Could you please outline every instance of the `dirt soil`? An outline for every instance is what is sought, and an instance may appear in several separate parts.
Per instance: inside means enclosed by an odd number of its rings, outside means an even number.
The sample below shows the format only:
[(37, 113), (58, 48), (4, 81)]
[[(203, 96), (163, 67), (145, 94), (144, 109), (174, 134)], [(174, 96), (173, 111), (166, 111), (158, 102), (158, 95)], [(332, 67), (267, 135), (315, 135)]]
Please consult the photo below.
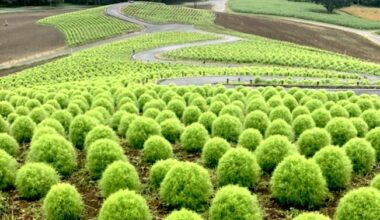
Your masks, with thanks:
[(294, 22), (259, 16), (248, 16), (236, 14), (216, 13), (216, 17), (215, 24), (238, 31), (246, 33), (253, 34), (273, 39), (280, 40), (313, 47), (349, 55), (355, 57), (375, 62), (380, 63), (380, 46), (379, 46), (364, 38), (358, 35), (339, 30)]
[[(68, 10), (61, 9), (59, 10), (54, 10), (30, 12), (8, 13), (4, 13), (0, 14), (0, 63), (32, 56), (41, 53), (47, 52), (61, 48), (65, 46), (65, 40), (63, 35), (59, 31), (52, 27), (49, 27), (36, 24), (38, 20), (45, 17), (70, 11)], [(9, 23), (6, 27), (5, 23)]]
[(351, 6), (353, 7), (348, 7), (341, 9), (340, 10), (349, 14), (369, 20), (380, 21), (380, 8), (361, 7), (355, 6)]

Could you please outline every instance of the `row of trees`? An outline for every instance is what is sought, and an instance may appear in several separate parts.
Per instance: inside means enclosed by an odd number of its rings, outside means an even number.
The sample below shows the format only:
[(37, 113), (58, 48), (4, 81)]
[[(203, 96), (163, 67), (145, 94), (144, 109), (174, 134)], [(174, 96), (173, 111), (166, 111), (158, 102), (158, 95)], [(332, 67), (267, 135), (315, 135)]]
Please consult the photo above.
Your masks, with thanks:
[(380, 7), (380, 0), (290, 0), (288, 1), (305, 2), (312, 2), (323, 5), (326, 9), (328, 13), (333, 13), (335, 9), (338, 9), (343, 7), (347, 7), (353, 4), (357, 5), (368, 6), (376, 7)]
[[(57, 5), (63, 3), (79, 4), (90, 5), (102, 5), (115, 3), (124, 2), (128, 0), (0, 0), (0, 5), (18, 6), (35, 5)], [(172, 4), (180, 2), (185, 2), (186, 0), (151, 0), (154, 2), (160, 2), (168, 4)]]

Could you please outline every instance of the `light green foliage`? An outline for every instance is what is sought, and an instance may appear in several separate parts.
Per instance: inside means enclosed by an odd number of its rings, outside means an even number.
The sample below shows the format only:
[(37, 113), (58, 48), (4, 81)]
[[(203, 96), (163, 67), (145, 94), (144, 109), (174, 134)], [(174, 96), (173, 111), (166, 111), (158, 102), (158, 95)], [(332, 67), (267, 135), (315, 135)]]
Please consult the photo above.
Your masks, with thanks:
[(366, 110), (361, 114), (361, 118), (367, 123), (369, 130), (374, 129), (372, 128), (380, 127), (380, 112), (376, 110), (372, 109), (368, 109), (370, 110)]
[(186, 209), (182, 209), (180, 210), (171, 212), (164, 220), (203, 220), (203, 218), (195, 212)]
[(264, 112), (257, 110), (255, 111), (253, 111), (248, 114), (245, 119), (244, 126), (246, 129), (249, 128), (253, 128), (259, 130), (262, 135), (264, 135), (270, 122), (268, 117)]
[(330, 220), (330, 218), (321, 214), (320, 214), (316, 212), (311, 212), (307, 213), (303, 213), (299, 215), (295, 218), (292, 220)]
[(126, 113), (121, 117), (119, 125), (117, 131), (118, 135), (122, 137), (125, 137), (130, 125), (137, 117), (137, 115), (129, 113)]
[(75, 147), (79, 149), (83, 149), (85, 145), (85, 139), (87, 135), (98, 123), (95, 119), (89, 116), (84, 115), (80, 115), (76, 117), (72, 120), (72, 121), (69, 128), (69, 133), (70, 139), (72, 143)]
[(27, 116), (19, 116), (21, 117), (17, 117), (15, 121), (12, 123), (10, 131), (11, 135), (20, 143), (22, 143), (29, 142), (31, 139), (33, 135), (34, 130), (36, 126), (34, 122)]
[(181, 135), (184, 130), (184, 127), (182, 123), (177, 119), (167, 119), (160, 124), (162, 136), (166, 138), (165, 139), (172, 143), (174, 143), (179, 140)]
[(212, 125), (212, 135), (214, 136), (218, 136), (223, 138), (230, 142), (237, 142), (241, 132), (242, 132), (242, 125), (239, 119), (233, 116), (226, 114), (228, 115), (224, 115), (220, 116), (216, 119), (214, 121)]
[(41, 107), (37, 107), (30, 111), (31, 112), (27, 115), (37, 124), (38, 124), (48, 117), (49, 117), (49, 114)]
[(215, 197), (212, 201), (210, 209), (210, 220), (232, 220), (236, 219), (243, 220), (261, 220), (262, 216), (259, 204), (257, 199), (255, 195), (251, 195), (248, 189), (241, 187), (232, 185), (228, 185), (218, 190)]
[(116, 134), (115, 133), (110, 127), (102, 125), (98, 125), (92, 129), (87, 133), (84, 144), (86, 150), (88, 149), (91, 144), (100, 139), (105, 139), (114, 140), (112, 141), (118, 142), (118, 139)]
[(149, 180), (152, 185), (156, 188), (159, 188), (161, 183), (165, 177), (167, 173), (172, 167), (178, 163), (180, 163), (176, 160), (172, 159), (168, 159), (166, 160), (161, 160), (156, 162), (151, 168), (149, 174)]
[(313, 111), (311, 115), (317, 127), (324, 128), (329, 121), (331, 120), (331, 116), (329, 111), (323, 108), (321, 108), (314, 111)]
[(152, 163), (156, 162), (157, 160), (161, 160), (168, 159), (173, 157), (173, 150), (171, 144), (164, 138), (160, 136), (156, 135), (157, 136), (152, 136), (147, 139), (144, 144), (143, 154), (144, 158), (147, 162)]
[(184, 149), (189, 152), (197, 152), (201, 151), (206, 142), (208, 141), (209, 137), (208, 133), (204, 126), (198, 123), (195, 123), (191, 125), (185, 128), (185, 129), (181, 136), (181, 142), (183, 149)]
[(72, 119), (73, 121), (73, 116), (66, 110), (57, 110), (59, 111), (55, 111), (51, 116), (51, 118), (58, 120), (64, 128), (66, 133), (70, 132), (69, 131), (69, 129)]
[(267, 138), (274, 135), (282, 135), (288, 138), (289, 141), (291, 141), (295, 138), (294, 137), (293, 131), (291, 126), (283, 120), (281, 119), (277, 119), (270, 123), (265, 133), (265, 137)]
[(351, 123), (352, 123), (357, 131), (357, 136), (360, 137), (365, 137), (369, 129), (367, 124), (362, 118), (358, 117), (352, 117), (354, 118), (350, 118)]
[(340, 105), (336, 104), (334, 105), (329, 109), (331, 117), (341, 117), (348, 118), (349, 116), (349, 114), (347, 110), (343, 107)]
[(320, 128), (315, 128), (307, 130), (306, 131), (302, 133), (297, 142), (298, 147), (301, 154), (305, 155), (306, 157), (310, 157), (312, 156), (318, 151), (322, 148), (331, 144), (331, 137), (329, 133), (324, 129)]
[(220, 158), (231, 148), (230, 144), (225, 140), (223, 138), (215, 137), (207, 141), (202, 150), (202, 159), (204, 163), (207, 167), (213, 168), (217, 166)]
[(259, 130), (250, 128), (245, 130), (240, 134), (238, 142), (238, 145), (247, 149), (253, 152), (261, 142), (263, 138)]
[(357, 132), (355, 128), (349, 119), (344, 118), (340, 117), (338, 117), (330, 120), (327, 124), (325, 128), (330, 134), (331, 136), (332, 144), (341, 146), (351, 139), (357, 136)]
[(369, 142), (364, 139), (360, 138), (353, 138), (344, 145), (343, 147), (346, 152), (346, 153), (351, 160), (352, 161), (353, 169), (356, 172), (360, 174), (365, 174), (370, 172), (375, 164), (376, 160), (376, 152)]
[(18, 154), (19, 146), (17, 142), (13, 137), (8, 134), (4, 133), (0, 133), (0, 149), (3, 150), (12, 156), (16, 156), (17, 152)]
[(0, 114), (3, 118), (7, 118), (9, 114), (12, 114), (10, 113), (14, 112), (14, 108), (13, 107), (9, 102), (5, 101), (0, 101)]
[(310, 112), (308, 108), (304, 106), (300, 105), (301, 106), (297, 106), (292, 112), (292, 116), (294, 119), (301, 115), (308, 114), (310, 114)]
[(167, 108), (167, 109), (172, 111), (176, 114), (178, 118), (182, 118), (182, 115), (186, 107), (186, 105), (183, 101), (177, 100), (172, 100), (168, 103)]
[(366, 140), (370, 142), (372, 147), (375, 149), (376, 153), (377, 160), (380, 160), (380, 128), (375, 128), (368, 132), (366, 136)]
[(50, 118), (48, 118), (42, 121), (42, 122), (38, 124), (38, 127), (43, 126), (50, 127), (56, 130), (59, 134), (64, 136), (65, 134), (65, 130), (64, 128), (58, 120)]
[(371, 187), (373, 187), (379, 190), (380, 190), (380, 174), (377, 174), (373, 179), (371, 182)]
[(281, 119), (285, 121), (289, 124), (291, 124), (293, 119), (292, 120), (292, 115), (288, 108), (284, 106), (279, 106), (273, 109), (272, 110), (269, 115), (269, 119), (272, 121), (274, 121), (276, 119)]
[(3, 190), (13, 186), (15, 181), (17, 168), (17, 161), (5, 151), (0, 149), (0, 177), (1, 175), (0, 182), (0, 190)]
[(292, 124), (293, 130), (296, 137), (297, 138), (306, 130), (310, 129), (315, 127), (315, 124), (313, 118), (309, 115), (305, 115), (307, 114), (299, 116), (295, 119), (294, 120)]
[(133, 120), (128, 129), (126, 134), (129, 145), (133, 148), (138, 149), (142, 149), (145, 141), (151, 136), (156, 135), (160, 135), (161, 133), (161, 129), (158, 123), (154, 120), (150, 118), (142, 117), (138, 117), (134, 120)]
[(165, 110), (160, 112), (159, 113), (156, 117), (155, 120), (159, 123), (160, 123), (168, 119), (178, 119), (176, 115), (173, 111), (169, 110)]
[(208, 131), (211, 135), (212, 131), (212, 125), (213, 123), (217, 118), (216, 114), (211, 111), (207, 111), (207, 112), (202, 113), (198, 119), (198, 122), (204, 126)]
[(201, 110), (196, 106), (188, 106), (190, 107), (186, 107), (183, 113), (182, 117), (182, 121), (183, 121), (185, 125), (189, 125), (193, 123), (197, 122), (201, 114)]

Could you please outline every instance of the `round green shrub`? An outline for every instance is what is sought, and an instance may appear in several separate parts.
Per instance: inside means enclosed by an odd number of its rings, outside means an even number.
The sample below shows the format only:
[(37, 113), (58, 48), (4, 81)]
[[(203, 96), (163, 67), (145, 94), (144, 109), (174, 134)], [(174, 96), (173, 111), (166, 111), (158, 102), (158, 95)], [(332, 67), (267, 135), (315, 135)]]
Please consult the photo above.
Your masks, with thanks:
[(298, 207), (302, 207), (310, 209), (318, 207), (324, 203), (328, 196), (328, 190), (326, 182), (319, 167), (314, 160), (306, 160), (303, 156), (297, 155), (293, 155), (284, 159), (276, 168), (273, 173), (271, 180), (271, 189), (272, 195), (280, 204)]
[(35, 108), (29, 113), (29, 117), (36, 123), (37, 123), (37, 124), (41, 122), (45, 119), (49, 117), (49, 114), (41, 107), (36, 107), (38, 108)]
[(126, 134), (130, 125), (138, 116), (134, 114), (126, 113), (127, 114), (123, 115), (121, 119), (118, 128), (118, 132), (117, 130), (118, 135), (122, 137), (126, 137)]
[(305, 105), (309, 110), (310, 112), (314, 112), (313, 111), (322, 107), (323, 107), (323, 102), (319, 101), (321, 100), (314, 99), (312, 99), (308, 101), (305, 104)]
[(276, 135), (268, 138), (261, 143), (256, 149), (255, 154), (257, 161), (262, 170), (268, 173), (271, 173), (282, 160), (288, 156), (297, 152), (296, 148), (289, 141), (285, 136)]
[(368, 187), (363, 187), (351, 191), (347, 193), (344, 197), (339, 200), (338, 206), (336, 210), (335, 217), (336, 220), (369, 220), (378, 219), (380, 215), (380, 191), (376, 189)]
[(203, 147), (208, 140), (209, 138), (208, 133), (204, 126), (198, 123), (193, 123), (193, 124), (185, 128), (185, 129), (181, 136), (181, 142), (183, 149), (184, 149), (189, 152), (197, 152), (201, 151)]
[(133, 190), (138, 191), (140, 187), (140, 183), (138, 174), (134, 166), (128, 162), (124, 161), (116, 161), (107, 166), (107, 167), (103, 173), (99, 185), (101, 192), (104, 197), (107, 197), (113, 193), (117, 192), (118, 190), (125, 189)]
[(167, 119), (160, 124), (162, 136), (166, 138), (165, 139), (172, 143), (174, 143), (178, 140), (179, 140), (181, 135), (184, 130), (184, 127), (182, 123), (177, 119)]
[(74, 148), (71, 143), (64, 138), (58, 135), (51, 134), (47, 134), (42, 136), (36, 140), (32, 142), (29, 150), (27, 154), (27, 162), (44, 162), (49, 164), (55, 168), (60, 174), (64, 175), (68, 175), (72, 173), (75, 169), (77, 165), (76, 157), (77, 158), (76, 152)]
[(16, 189), (17, 189), (21, 198), (30, 199), (38, 199), (44, 197), (49, 191), (51, 186), (59, 182), (59, 177), (56, 171), (50, 166), (46, 164), (42, 163), (28, 163), (23, 166), (18, 170), (15, 182)]
[(12, 113), (13, 111), (14, 113), (14, 109), (13, 107), (9, 102), (5, 101), (0, 101), (0, 116), (2, 116), (4, 118), (8, 117), (8, 115)]
[(85, 139), (89, 131), (90, 132), (97, 125), (97, 121), (92, 118), (92, 117), (84, 115), (80, 115), (76, 117), (72, 120), (72, 121), (69, 128), (69, 133), (70, 139), (72, 143), (75, 147), (79, 149), (83, 149), (84, 145)]
[(139, 112), (139, 110), (134, 103), (129, 102), (127, 103), (126, 103), (119, 107), (121, 108), (117, 109), (119, 110), (125, 111), (132, 114), (138, 114)]
[(313, 111), (311, 115), (317, 127), (324, 128), (329, 121), (331, 120), (331, 116), (329, 111), (323, 108), (316, 109), (318, 110)]
[(51, 116), (51, 118), (55, 119), (61, 123), (61, 124), (64, 128), (66, 133), (70, 132), (69, 131), (69, 128), (71, 123), (73, 119), (73, 117), (69, 111), (65, 110), (57, 110), (59, 111), (55, 111)]
[(144, 143), (143, 154), (144, 158), (147, 162), (152, 163), (156, 162), (158, 160), (162, 160), (170, 158), (174, 157), (173, 156), (173, 150), (171, 144), (164, 138), (160, 136), (156, 135), (157, 136), (152, 136)]
[(358, 117), (360, 116), (362, 112), (360, 108), (357, 104), (353, 103), (350, 103), (344, 106), (344, 107), (347, 111), (349, 113), (349, 117)]
[(29, 113), (29, 109), (27, 107), (23, 106), (19, 106), (15, 109), (14, 113), (18, 113), (16, 114), (27, 116)]
[(8, 189), (9, 188), (13, 186), (15, 181), (17, 169), (17, 161), (5, 151), (0, 149), (0, 190)]
[(344, 145), (343, 147), (346, 152), (346, 153), (351, 160), (352, 161), (353, 169), (356, 173), (363, 174), (368, 173), (372, 170), (374, 165), (375, 165), (376, 159), (376, 152), (369, 142), (362, 138), (353, 138)]
[(112, 140), (116, 142), (118, 142), (118, 140), (117, 136), (113, 130), (110, 127), (102, 125), (97, 125), (99, 126), (94, 127), (86, 136), (84, 144), (86, 150), (87, 150), (89, 146), (97, 140), (102, 139), (107, 139)]
[(166, 106), (166, 104), (163, 100), (157, 99), (153, 99), (155, 100), (152, 100), (148, 102), (144, 105), (143, 111), (145, 112), (147, 110), (152, 108), (156, 109), (160, 111), (164, 110)]
[(372, 103), (369, 99), (360, 98), (356, 103), (360, 108), (362, 111), (363, 112), (370, 109), (374, 108), (373, 104)]
[(183, 101), (177, 100), (172, 100), (168, 103), (167, 108), (167, 109), (172, 111), (176, 114), (178, 118), (181, 118), (183, 114), (184, 110), (185, 112), (186, 105)]
[(140, 195), (133, 191), (127, 190), (121, 190), (116, 192), (108, 197), (103, 203), (99, 213), (99, 220), (122, 220), (126, 219), (141, 220), (151, 220), (151, 215), (148, 206), (144, 198)]
[(281, 106), (283, 105), (282, 101), (281, 96), (277, 95), (272, 96), (269, 100), (268, 98), (267, 103), (271, 108), (279, 107), (277, 106)]
[(255, 157), (251, 152), (244, 148), (235, 148), (228, 151), (220, 158), (217, 169), (217, 176), (219, 185), (222, 186), (230, 184), (235, 184), (239, 185), (243, 187), (253, 188), (258, 184), (260, 177), (261, 172), (258, 164)]
[(107, 167), (107, 166), (115, 161), (122, 160), (124, 161), (128, 159), (125, 157), (123, 149), (115, 142), (111, 140), (105, 139), (101, 139), (96, 141), (92, 144), (90, 146), (87, 150), (86, 161), (85, 165), (90, 175), (94, 179), (99, 179), (104, 171)]
[(143, 116), (146, 117), (154, 119), (156, 119), (156, 118), (160, 112), (159, 110), (151, 108), (147, 109), (145, 112), (144, 110)]
[(19, 116), (17, 113), (12, 113), (10, 114), (9, 114), (6, 120), (1, 117), (0, 118), (0, 132), (8, 132), (9, 128), (9, 124), (8, 123), (12, 124)]
[(232, 220), (236, 219), (243, 220), (261, 220), (262, 216), (259, 204), (256, 196), (252, 195), (247, 188), (232, 185), (228, 185), (223, 187), (217, 191), (215, 197), (212, 201), (209, 213), (209, 220)]
[(116, 131), (117, 131), (118, 128), (122, 117), (127, 114), (127, 112), (123, 110), (120, 110), (118, 111), (112, 115), (110, 123), (111, 128)]
[(243, 112), (241, 108), (236, 105), (232, 104), (227, 104), (229, 105), (224, 106), (222, 110), (220, 111), (219, 116), (221, 116), (227, 114), (231, 116), (233, 116), (239, 119), (242, 119), (243, 117)]
[(365, 137), (369, 129), (367, 124), (362, 118), (358, 117), (352, 117), (354, 118), (350, 118), (351, 123), (352, 123), (357, 131), (357, 136), (360, 137)]
[(380, 190), (380, 174), (377, 174), (373, 179), (371, 182), (371, 187), (373, 187), (379, 190)]
[(372, 128), (380, 127), (380, 112), (376, 110), (372, 109), (370, 109), (365, 111), (361, 114), (361, 118), (367, 123), (369, 130), (374, 129)]
[(307, 157), (311, 157), (318, 151), (324, 147), (330, 145), (331, 143), (331, 139), (330, 135), (325, 129), (319, 128), (313, 128), (308, 130), (307, 130), (301, 134), (297, 142), (298, 147), (301, 154), (305, 155)]
[(327, 124), (325, 128), (330, 133), (332, 142), (333, 145), (337, 145), (341, 146), (351, 139), (357, 136), (357, 132), (355, 128), (349, 119), (338, 117), (330, 120)]
[(328, 188), (334, 190), (344, 188), (349, 184), (351, 180), (351, 176), (353, 169), (352, 164), (350, 158), (346, 155), (345, 151), (341, 148), (333, 146), (329, 146), (322, 149), (315, 154), (313, 158), (322, 170), (322, 173), (326, 180)]
[(251, 128), (253, 128), (259, 130), (262, 135), (264, 135), (270, 123), (268, 116), (263, 112), (258, 110), (257, 110), (248, 114), (245, 119), (244, 126), (246, 129)]
[(263, 138), (260, 132), (256, 129), (255, 129), (250, 128), (245, 130), (240, 134), (238, 142), (238, 145), (247, 149), (253, 152), (261, 142)]
[(345, 108), (340, 105), (336, 104), (334, 105), (330, 108), (330, 113), (331, 117), (340, 117), (349, 118), (349, 114)]
[(215, 115), (219, 115), (220, 111), (224, 108), (225, 105), (226, 104), (221, 101), (214, 101), (210, 104), (209, 109), (209, 111), (213, 112)]
[(36, 124), (27, 116), (19, 116), (13, 123), (10, 130), (11, 134), (19, 143), (23, 143), (28, 142), (30, 141), (33, 135), (34, 130), (36, 126)]
[(196, 213), (192, 211), (186, 209), (182, 209), (178, 211), (174, 211), (169, 214), (164, 220), (203, 220), (203, 218)]
[(292, 118), (294, 119), (301, 115), (308, 114), (310, 114), (310, 112), (308, 108), (304, 106), (297, 106), (292, 112)]
[(60, 183), (62, 184), (57, 184), (52, 186), (48, 193), (43, 201), (43, 211), (45, 216), (47, 220), (62, 220), (77, 219), (81, 219), (84, 208), (84, 204), (80, 195), (75, 187), (69, 184), (65, 183)]
[(209, 199), (212, 194), (213, 190), (211, 182), (207, 170), (200, 166), (194, 163), (188, 162), (182, 162), (175, 165), (169, 170), (161, 184), (159, 192), (160, 196), (165, 203), (170, 206), (175, 207), (183, 207), (195, 210), (202, 209)]
[(212, 127), (212, 135), (214, 136), (218, 136), (223, 138), (230, 142), (237, 142), (240, 134), (242, 131), (242, 125), (239, 119), (233, 116), (226, 114), (228, 115), (224, 115), (220, 116), (213, 122)]
[(283, 103), (285, 107), (286, 106), (290, 111), (293, 111), (298, 105), (298, 103), (296, 99), (291, 95), (287, 94), (283, 99)]
[(158, 123), (154, 120), (149, 118), (143, 117), (139, 117), (132, 121), (127, 131), (127, 138), (129, 145), (133, 148), (138, 149), (142, 149), (145, 141), (151, 136), (156, 135), (160, 135), (161, 133), (161, 129)]
[(34, 142), (41, 137), (47, 134), (57, 135), (61, 136), (56, 130), (50, 127), (41, 126), (43, 127), (38, 126), (34, 131), (34, 132), (31, 142), (32, 143)]
[(177, 119), (177, 117), (175, 113), (169, 110), (163, 110), (165, 111), (161, 111), (156, 117), (155, 120), (159, 123), (160, 123), (168, 119)]
[(303, 213), (299, 215), (295, 218), (292, 220), (330, 220), (330, 218), (321, 214), (315, 212), (311, 212), (309, 213)]
[(207, 111), (208, 108), (206, 100), (202, 97), (197, 97), (193, 99), (189, 99), (191, 100), (190, 102), (190, 106), (195, 106), (197, 107), (203, 112)]
[(42, 121), (42, 122), (38, 124), (38, 127), (42, 126), (49, 127), (50, 127), (56, 130), (58, 134), (65, 135), (65, 130), (64, 128), (58, 120), (50, 118), (48, 118)]
[(281, 119), (285, 121), (289, 124), (291, 124), (293, 119), (292, 120), (292, 115), (288, 108), (284, 106), (279, 106), (275, 108), (270, 112), (269, 118), (272, 122), (273, 121), (277, 119)]
[(16, 140), (11, 136), (6, 133), (0, 133), (0, 149), (1, 149), (5, 151), (12, 156), (16, 156), (18, 152), (19, 148), (19, 146)]
[(213, 168), (217, 166), (220, 158), (231, 148), (230, 144), (225, 140), (223, 138), (215, 137), (207, 141), (202, 150), (202, 159), (204, 163), (207, 167)]
[(212, 130), (212, 126), (213, 122), (217, 119), (217, 117), (213, 112), (209, 111), (202, 113), (197, 121), (201, 124), (207, 129), (210, 134), (211, 134)]
[(161, 160), (156, 162), (151, 168), (149, 174), (149, 180), (152, 185), (156, 188), (159, 188), (161, 183), (165, 177), (167, 173), (172, 167), (178, 163), (180, 163), (176, 160), (172, 159), (168, 159), (166, 160)]
[(186, 107), (184, 111), (182, 116), (182, 120), (185, 125), (189, 125), (193, 123), (197, 122), (202, 112), (201, 111), (198, 107), (194, 106), (188, 106), (190, 107)]
[(269, 125), (266, 131), (265, 136), (267, 138), (274, 135), (282, 135), (286, 137), (291, 141), (295, 138), (294, 137), (293, 131), (291, 127), (288, 123), (281, 119), (276, 119)]
[(310, 115), (302, 115), (294, 119), (294, 120), (292, 124), (293, 130), (296, 137), (297, 138), (306, 130), (310, 129), (315, 127), (315, 125), (314, 121)]
[(377, 160), (380, 160), (380, 128), (375, 128), (373, 129), (367, 133), (366, 138), (366, 140), (370, 142), (372, 147), (375, 149), (376, 153)]

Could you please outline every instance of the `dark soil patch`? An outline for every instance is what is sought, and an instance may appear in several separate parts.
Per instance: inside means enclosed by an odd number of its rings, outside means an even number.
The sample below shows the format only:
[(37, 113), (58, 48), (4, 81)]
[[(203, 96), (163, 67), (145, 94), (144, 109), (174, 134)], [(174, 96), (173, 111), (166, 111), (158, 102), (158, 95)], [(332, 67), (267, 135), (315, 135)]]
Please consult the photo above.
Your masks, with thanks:
[(380, 63), (380, 47), (365, 38), (355, 34), (335, 29), (300, 23), (259, 16), (247, 16), (238, 14), (216, 13), (216, 18), (215, 23), (224, 27), (232, 29), (237, 31), (261, 36), (277, 40), (281, 40), (331, 51), (375, 62)]

